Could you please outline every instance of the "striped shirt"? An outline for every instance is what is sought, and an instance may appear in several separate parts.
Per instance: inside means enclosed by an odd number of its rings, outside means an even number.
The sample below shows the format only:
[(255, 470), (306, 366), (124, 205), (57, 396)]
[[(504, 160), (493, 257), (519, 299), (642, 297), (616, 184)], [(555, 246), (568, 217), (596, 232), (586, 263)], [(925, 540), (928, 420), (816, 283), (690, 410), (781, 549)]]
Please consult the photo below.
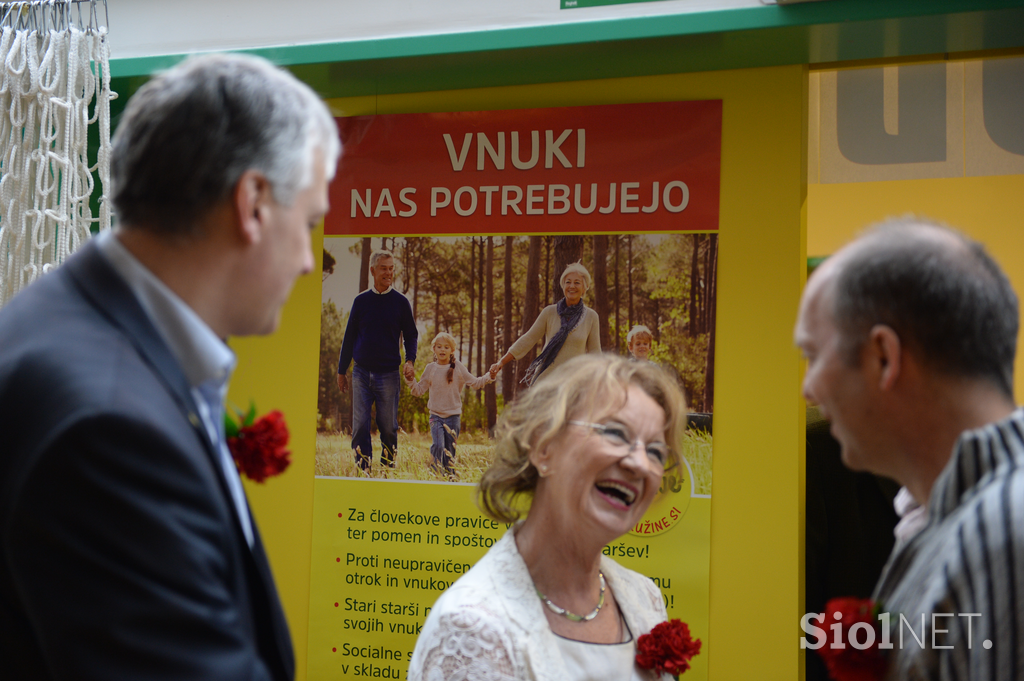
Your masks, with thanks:
[(1024, 410), (1019, 409), (1006, 419), (960, 435), (950, 461), (936, 481), (930, 497), (928, 525), (915, 537), (893, 551), (873, 596), (890, 615), (889, 679), (922, 679), (1003, 681), (1013, 679), (1024, 681), (1024, 440)]

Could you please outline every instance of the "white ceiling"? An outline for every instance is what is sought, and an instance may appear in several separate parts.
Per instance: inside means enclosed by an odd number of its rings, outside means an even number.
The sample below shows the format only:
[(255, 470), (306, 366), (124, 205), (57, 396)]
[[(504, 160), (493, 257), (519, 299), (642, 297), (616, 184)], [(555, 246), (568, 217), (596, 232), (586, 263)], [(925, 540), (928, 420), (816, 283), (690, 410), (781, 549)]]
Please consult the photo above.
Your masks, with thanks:
[(484, 31), (502, 28), (543, 26), (626, 17), (654, 16), (762, 6), (761, 0), (663, 0), (588, 8), (561, 10), (558, 0), (108, 0), (112, 59), (235, 49)]

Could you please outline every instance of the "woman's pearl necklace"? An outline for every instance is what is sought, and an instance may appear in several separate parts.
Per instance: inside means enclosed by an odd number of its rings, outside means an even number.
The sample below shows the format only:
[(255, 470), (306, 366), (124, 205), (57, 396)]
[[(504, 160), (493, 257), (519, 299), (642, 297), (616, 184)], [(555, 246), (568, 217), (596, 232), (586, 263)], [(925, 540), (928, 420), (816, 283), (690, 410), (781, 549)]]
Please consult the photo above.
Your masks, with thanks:
[(605, 599), (606, 582), (603, 572), (599, 571), (600, 587), (600, 591), (599, 602), (593, 611), (586, 615), (579, 615), (571, 612), (555, 604), (535, 587), (536, 593), (545, 605), (554, 613), (565, 617), (571, 621), (576, 622), (584, 622), (593, 620), (598, 614), (604, 605)]

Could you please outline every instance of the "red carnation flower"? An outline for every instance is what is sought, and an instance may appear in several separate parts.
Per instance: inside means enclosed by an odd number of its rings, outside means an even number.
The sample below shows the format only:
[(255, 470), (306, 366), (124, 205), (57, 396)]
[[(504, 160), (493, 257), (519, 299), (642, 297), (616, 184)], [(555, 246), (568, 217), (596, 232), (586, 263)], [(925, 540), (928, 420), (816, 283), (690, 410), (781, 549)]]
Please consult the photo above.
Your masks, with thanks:
[(282, 412), (275, 410), (256, 420), (246, 419), (247, 423), (237, 428), (237, 435), (226, 437), (228, 447), (239, 471), (254, 481), (262, 483), (266, 478), (276, 476), (285, 470), (291, 464), (291, 453), (286, 448), (289, 438), (289, 433)]
[(658, 624), (648, 633), (638, 637), (636, 661), (641, 668), (667, 673), (674, 676), (678, 676), (690, 668), (689, 660), (700, 652), (701, 640), (692, 638), (687, 624), (677, 619)]
[[(831, 635), (828, 640), (818, 651), (824, 661), (830, 675), (836, 681), (875, 681), (884, 677), (887, 661), (882, 650), (878, 648), (881, 637), (880, 623), (878, 617), (880, 607), (869, 599), (845, 597), (830, 599), (824, 608), (830, 631), (835, 623), (840, 624), (840, 639), (845, 648), (832, 648), (835, 641), (835, 633)], [(863, 631), (864, 627), (859, 627), (853, 639), (856, 645), (852, 644), (850, 630), (856, 623), (864, 623), (871, 627), (874, 635), (870, 636)], [(833, 613), (840, 613), (840, 619), (836, 620)], [(870, 638), (870, 645), (866, 645)]]

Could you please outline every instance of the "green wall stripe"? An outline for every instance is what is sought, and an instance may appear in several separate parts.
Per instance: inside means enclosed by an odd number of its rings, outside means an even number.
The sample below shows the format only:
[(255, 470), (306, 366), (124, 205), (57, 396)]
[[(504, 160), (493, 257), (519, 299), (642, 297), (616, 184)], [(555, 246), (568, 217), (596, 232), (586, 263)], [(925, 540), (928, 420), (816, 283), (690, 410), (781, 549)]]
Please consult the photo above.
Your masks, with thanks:
[[(864, 22), (864, 31), (871, 32), (883, 22), (902, 19), (938, 18), (937, 27), (957, 15), (956, 20), (985, 27), (981, 40), (1000, 38), (996, 33), (1010, 33), (1019, 38), (1024, 27), (1020, 21), (1015, 27), (1004, 22), (1020, 18), (1019, 11), (1003, 16), (1005, 10), (1019, 10), (1024, 4), (1021, 0), (832, 0), (785, 6), (771, 6), (702, 12), (654, 17), (639, 17), (585, 21), (536, 27), (523, 27), (450, 34), (390, 38), (256, 48), (247, 51), (265, 56), (283, 65), (396, 59), (434, 55), (449, 55), (616, 41), (688, 36), (720, 37), (739, 32), (754, 32), (785, 28), (821, 28), (829, 25), (838, 28)], [(148, 74), (177, 62), (185, 55), (162, 55), (148, 57), (116, 59), (111, 62), (111, 74), (116, 77)], [(997, 49), (1008, 45), (975, 47), (970, 49)], [(879, 54), (876, 46), (872, 57), (899, 56)], [(989, 19), (995, 19), (997, 26), (988, 27)], [(807, 55), (807, 60), (813, 63), (815, 55)]]
[[(247, 51), (287, 66), (325, 97), (334, 97), (538, 83), (799, 64), (811, 64), (1024, 47), (1024, 0), (828, 0), (784, 7), (772, 6), (659, 17), (643, 17), (453, 34), (256, 48)], [(181, 54), (112, 60), (111, 69), (119, 92), (132, 92), (145, 77), (184, 58)]]

